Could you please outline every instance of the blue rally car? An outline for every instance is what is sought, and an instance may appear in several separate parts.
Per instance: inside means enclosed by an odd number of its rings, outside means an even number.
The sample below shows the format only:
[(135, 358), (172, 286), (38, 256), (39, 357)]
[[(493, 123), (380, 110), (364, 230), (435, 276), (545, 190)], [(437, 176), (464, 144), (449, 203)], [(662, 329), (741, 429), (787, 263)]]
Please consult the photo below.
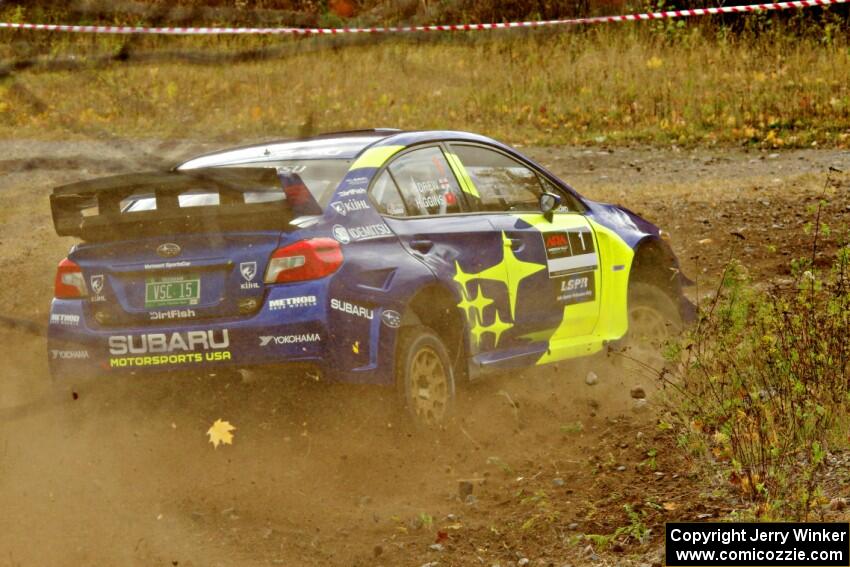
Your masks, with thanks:
[(55, 188), (50, 202), (56, 233), (81, 238), (58, 267), (49, 324), (48, 358), (57, 381), (115, 373), (245, 368), (295, 363), (332, 380), (395, 385), (414, 419), (427, 425), (442, 422), (452, 409), (456, 384), (491, 373), (590, 355), (633, 331), (657, 338), (687, 317), (691, 306), (680, 291), (687, 281), (679, 272), (677, 260), (657, 227), (624, 208), (590, 201), (542, 167), (507, 146), (480, 135), (448, 131), (365, 130), (232, 149), (194, 158), (167, 172), (120, 175)]

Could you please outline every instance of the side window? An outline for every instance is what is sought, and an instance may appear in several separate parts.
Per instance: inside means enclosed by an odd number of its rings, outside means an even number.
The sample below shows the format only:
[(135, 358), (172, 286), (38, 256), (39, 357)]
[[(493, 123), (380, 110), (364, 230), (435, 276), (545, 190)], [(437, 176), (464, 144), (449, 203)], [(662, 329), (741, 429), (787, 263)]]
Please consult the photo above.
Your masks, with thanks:
[(379, 175), (371, 190), (371, 196), (377, 208), (381, 213), (393, 216), (406, 216), (406, 211), (405, 206), (400, 194), (398, 188), (387, 170), (386, 170)]
[(554, 186), (548, 179), (541, 177), (544, 188), (545, 191), (551, 193), (562, 196), (562, 202), (560, 207), (557, 212), (581, 213), (585, 211), (586, 207), (576, 199), (574, 195), (567, 191), (565, 191)]
[(428, 147), (402, 155), (391, 164), (388, 169), (396, 183), (406, 206), (408, 213), (412, 216), (436, 215), (462, 212), (462, 198), (458, 183), (441, 149), (436, 147)]
[(517, 161), (501, 153), (480, 146), (462, 145), (451, 145), (452, 150), (458, 157), (469, 174), (481, 198), (480, 208), (485, 211), (539, 211), (538, 199), (542, 191), (541, 182), (536, 172)]

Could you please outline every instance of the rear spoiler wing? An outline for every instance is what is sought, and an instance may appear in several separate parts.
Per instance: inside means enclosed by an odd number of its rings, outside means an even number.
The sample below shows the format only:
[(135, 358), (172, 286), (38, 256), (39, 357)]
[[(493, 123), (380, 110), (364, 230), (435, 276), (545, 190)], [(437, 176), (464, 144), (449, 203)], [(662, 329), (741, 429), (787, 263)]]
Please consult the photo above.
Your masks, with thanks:
[[(60, 236), (75, 236), (87, 240), (98, 240), (123, 238), (168, 233), (226, 230), (230, 229), (273, 230), (285, 228), (294, 215), (305, 213), (293, 209), (290, 189), (274, 168), (238, 168), (234, 167), (126, 174), (79, 182), (55, 188), (49, 198), (55, 231)], [(180, 207), (180, 196), (192, 191), (218, 194), (218, 205)], [(155, 209), (132, 211), (128, 205), (134, 198), (155, 198)], [(280, 199), (257, 202), (246, 202), (246, 193), (280, 193)], [(308, 207), (314, 215), (321, 210), (310, 195)]]

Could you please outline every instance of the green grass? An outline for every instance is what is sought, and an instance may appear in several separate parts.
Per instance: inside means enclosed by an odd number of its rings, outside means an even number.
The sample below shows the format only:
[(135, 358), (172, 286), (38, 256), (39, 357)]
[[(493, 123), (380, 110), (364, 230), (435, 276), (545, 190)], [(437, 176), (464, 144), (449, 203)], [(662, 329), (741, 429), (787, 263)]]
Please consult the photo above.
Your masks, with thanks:
[[(340, 46), (329, 38), (142, 38), (132, 45), (141, 52), (187, 49), (226, 53), (248, 48), (284, 47), (283, 55), (276, 59), (220, 65), (199, 65), (172, 61), (116, 63), (85, 70), (54, 72), (34, 70), (19, 72), (0, 82), (0, 136), (52, 138), (114, 134), (127, 137), (188, 138), (232, 140), (295, 135), (299, 133), (380, 126), (419, 129), (445, 128), (476, 131), (519, 144), (674, 144), (685, 145), (746, 144), (772, 148), (823, 145), (842, 147), (850, 146), (850, 53), (845, 36), (828, 27), (813, 34), (787, 34), (778, 25), (734, 35), (714, 26), (652, 27), (646, 23), (582, 29), (452, 36), (386, 40)], [(17, 32), (0, 50), (6, 58), (24, 53), (85, 58), (118, 51), (124, 38), (62, 36), (36, 43), (38, 36)]]

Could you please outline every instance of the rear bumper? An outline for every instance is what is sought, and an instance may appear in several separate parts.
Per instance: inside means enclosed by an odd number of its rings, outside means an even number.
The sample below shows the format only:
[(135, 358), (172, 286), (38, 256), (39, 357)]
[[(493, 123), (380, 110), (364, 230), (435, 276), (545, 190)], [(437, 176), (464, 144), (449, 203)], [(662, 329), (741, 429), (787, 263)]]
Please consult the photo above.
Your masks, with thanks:
[[(381, 337), (380, 316), (371, 320), (335, 321), (336, 313), (328, 313), (328, 300), (323, 286), (311, 282), (299, 285), (271, 288), (260, 311), (250, 317), (209, 320), (191, 320), (131, 328), (106, 328), (86, 319), (83, 300), (53, 300), (48, 331), (48, 360), (52, 376), (59, 382), (113, 374), (167, 372), (214, 372), (216, 368), (249, 368), (294, 364), (314, 367), (330, 380), (382, 383), (392, 379), (379, 365), (381, 345), (387, 344), (387, 337)], [(360, 337), (352, 341), (346, 337)]]

